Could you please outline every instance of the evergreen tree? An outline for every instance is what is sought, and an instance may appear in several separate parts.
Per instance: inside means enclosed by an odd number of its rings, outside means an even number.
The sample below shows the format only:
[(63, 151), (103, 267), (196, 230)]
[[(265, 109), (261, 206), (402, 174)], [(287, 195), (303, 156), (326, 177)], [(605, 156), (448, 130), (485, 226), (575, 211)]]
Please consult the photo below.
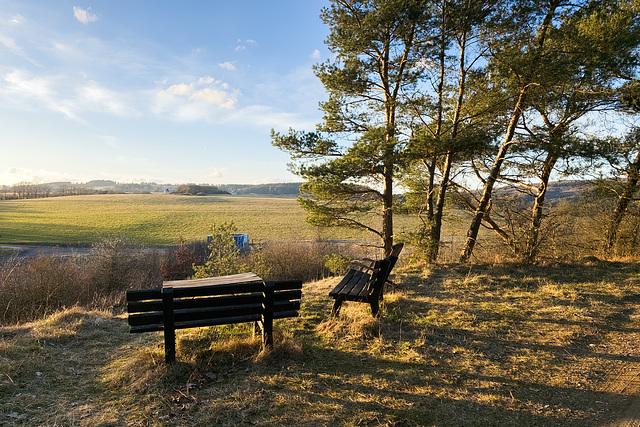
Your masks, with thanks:
[(409, 135), (407, 128), (408, 119), (402, 115), (407, 93), (412, 94), (423, 70), (416, 65), (424, 55), (427, 37), (425, 31), (428, 15), (424, 0), (332, 0), (331, 6), (323, 10), (322, 19), (332, 28), (326, 43), (337, 59), (316, 66), (315, 71), (328, 93), (328, 100), (320, 105), (325, 117), (316, 132), (297, 132), (293, 130), (286, 134), (271, 132), (274, 145), (290, 153), (293, 159), (302, 161), (292, 165), (293, 172), (307, 180), (301, 187), (300, 204), (309, 213), (308, 221), (314, 225), (355, 227), (367, 230), (379, 237), (385, 252), (389, 253), (393, 244), (393, 196), (394, 180), (406, 161), (405, 153)]

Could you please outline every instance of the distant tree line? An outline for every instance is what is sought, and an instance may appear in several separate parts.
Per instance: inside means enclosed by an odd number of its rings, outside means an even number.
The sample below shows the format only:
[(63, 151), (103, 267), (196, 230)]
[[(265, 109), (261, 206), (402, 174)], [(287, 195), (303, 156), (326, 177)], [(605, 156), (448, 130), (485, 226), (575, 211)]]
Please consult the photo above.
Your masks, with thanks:
[(220, 188), (232, 194), (242, 195), (247, 194), (274, 195), (299, 195), (301, 183), (275, 183), (252, 185), (240, 185), (236, 184), (232, 185), (221, 185)]
[(228, 192), (217, 187), (213, 185), (184, 184), (178, 186), (174, 192), (175, 194), (192, 195), (206, 195), (225, 194), (229, 194)]

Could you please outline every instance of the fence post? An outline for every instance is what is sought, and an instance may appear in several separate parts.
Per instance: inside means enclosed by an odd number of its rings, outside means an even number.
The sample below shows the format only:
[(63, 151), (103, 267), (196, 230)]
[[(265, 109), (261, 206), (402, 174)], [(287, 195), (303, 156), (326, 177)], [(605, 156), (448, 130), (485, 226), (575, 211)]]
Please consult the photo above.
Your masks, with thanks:
[(175, 325), (174, 320), (173, 297), (173, 287), (162, 288), (163, 314), (164, 330), (165, 352), (165, 362), (168, 364), (174, 364), (176, 352), (175, 345)]
[(264, 294), (263, 317), (262, 321), (263, 325), (263, 346), (267, 348), (273, 348), (273, 325), (274, 303), (274, 292), (275, 286), (274, 282), (265, 282), (264, 287)]

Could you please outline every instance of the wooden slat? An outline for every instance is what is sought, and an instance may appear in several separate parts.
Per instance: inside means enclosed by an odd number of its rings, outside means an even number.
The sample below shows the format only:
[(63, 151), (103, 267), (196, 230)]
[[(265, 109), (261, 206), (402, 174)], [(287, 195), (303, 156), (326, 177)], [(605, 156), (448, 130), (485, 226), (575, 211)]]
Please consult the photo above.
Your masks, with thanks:
[(274, 284), (274, 289), (276, 292), (279, 291), (291, 290), (302, 289), (302, 281), (298, 280), (289, 280), (285, 281), (282, 281), (270, 282)]
[(257, 292), (262, 292), (264, 287), (263, 283), (238, 283), (234, 284), (229, 284), (193, 287), (186, 287), (174, 288), (174, 292), (175, 298), (179, 298), (203, 296), (214, 296), (218, 295), (241, 294)]
[(157, 325), (153, 325), (131, 326), (130, 329), (130, 333), (141, 333), (148, 332), (161, 331), (165, 328), (163, 324), (155, 324)]
[(163, 282), (163, 287), (183, 288), (184, 287), (198, 287), (215, 285), (226, 284), (253, 283), (261, 283), (264, 281), (260, 277), (253, 273), (249, 272), (250, 273), (244, 273), (232, 275), (198, 279), (185, 280), (167, 281)]
[(300, 301), (285, 301), (281, 302), (275, 302), (274, 305), (274, 313), (278, 312), (282, 312), (294, 310), (299, 310), (300, 306)]
[(148, 312), (157, 311), (162, 311), (162, 300), (157, 300), (155, 301), (135, 301), (127, 303), (127, 310), (129, 314), (136, 313)]
[(213, 297), (183, 298), (174, 300), (174, 309), (179, 310), (201, 308), (209, 308), (229, 306), (234, 306), (248, 304), (258, 304), (262, 302), (263, 297), (262, 293), (248, 293), (250, 294), (217, 296)]
[(222, 318), (216, 319), (211, 319), (192, 321), (176, 322), (175, 325), (176, 329), (182, 329), (198, 327), (210, 326), (214, 326), (228, 324), (241, 323), (261, 321), (262, 317), (260, 314), (255, 314), (253, 315), (239, 316)]
[(211, 308), (205, 308), (185, 310), (174, 310), (174, 316), (177, 323), (192, 320), (213, 319), (258, 314), (262, 314), (263, 310), (262, 303), (248, 305), (230, 306)]
[(161, 299), (162, 298), (161, 289), (149, 289), (147, 290), (130, 290), (126, 292), (127, 301), (140, 301), (144, 300)]
[(276, 302), (277, 301), (294, 300), (298, 300), (302, 298), (302, 291), (300, 290), (292, 290), (290, 291), (285, 291), (275, 292), (274, 297)]
[(163, 312), (161, 311), (159, 312), (148, 313), (138, 314), (133, 314), (129, 315), (128, 320), (128, 324), (131, 326), (137, 326), (155, 324), (159, 324), (163, 323)]
[(368, 274), (358, 271), (357, 270), (352, 279), (344, 287), (339, 293), (339, 295), (357, 295), (361, 289), (369, 283), (371, 277)]
[(371, 280), (370, 276), (365, 280), (360, 280), (349, 290), (348, 294), (354, 296), (359, 296), (364, 293), (365, 294), (367, 293)]
[(355, 274), (358, 273), (357, 271), (352, 269), (347, 272), (347, 273), (331, 292), (328, 294), (331, 296), (338, 295), (345, 287), (345, 286), (349, 284), (354, 277)]

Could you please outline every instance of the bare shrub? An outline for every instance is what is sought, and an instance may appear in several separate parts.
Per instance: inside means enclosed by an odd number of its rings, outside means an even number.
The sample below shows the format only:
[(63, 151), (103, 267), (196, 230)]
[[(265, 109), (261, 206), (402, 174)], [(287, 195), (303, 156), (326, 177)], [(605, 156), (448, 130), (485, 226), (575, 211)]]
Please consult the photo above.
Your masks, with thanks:
[(89, 275), (70, 258), (50, 257), (41, 256), (36, 258), (23, 260), (14, 258), (6, 261), (0, 265), (0, 320), (3, 325), (31, 320), (48, 315), (64, 307), (68, 307), (78, 304), (86, 304), (92, 300), (92, 294), (88, 285), (90, 280)]
[(164, 261), (161, 263), (160, 268), (164, 280), (183, 280), (191, 277), (194, 273), (193, 266), (197, 261), (197, 257), (195, 251), (185, 243), (184, 239), (180, 236), (179, 243), (180, 243), (178, 248), (171, 251)]
[(313, 281), (318, 280), (330, 275), (331, 271), (326, 265), (327, 257), (338, 255), (351, 258), (362, 257), (362, 250), (360, 256), (356, 256), (357, 252), (353, 245), (343, 245), (322, 241), (269, 241), (262, 248), (263, 261), (269, 269), (268, 280), (292, 280)]
[(162, 274), (159, 267), (161, 262), (160, 256), (156, 251), (134, 246), (125, 239), (114, 238), (99, 242), (93, 246), (86, 260), (86, 267), (91, 275), (91, 281), (97, 293), (102, 294), (122, 293), (129, 289), (159, 288), (162, 283)]

